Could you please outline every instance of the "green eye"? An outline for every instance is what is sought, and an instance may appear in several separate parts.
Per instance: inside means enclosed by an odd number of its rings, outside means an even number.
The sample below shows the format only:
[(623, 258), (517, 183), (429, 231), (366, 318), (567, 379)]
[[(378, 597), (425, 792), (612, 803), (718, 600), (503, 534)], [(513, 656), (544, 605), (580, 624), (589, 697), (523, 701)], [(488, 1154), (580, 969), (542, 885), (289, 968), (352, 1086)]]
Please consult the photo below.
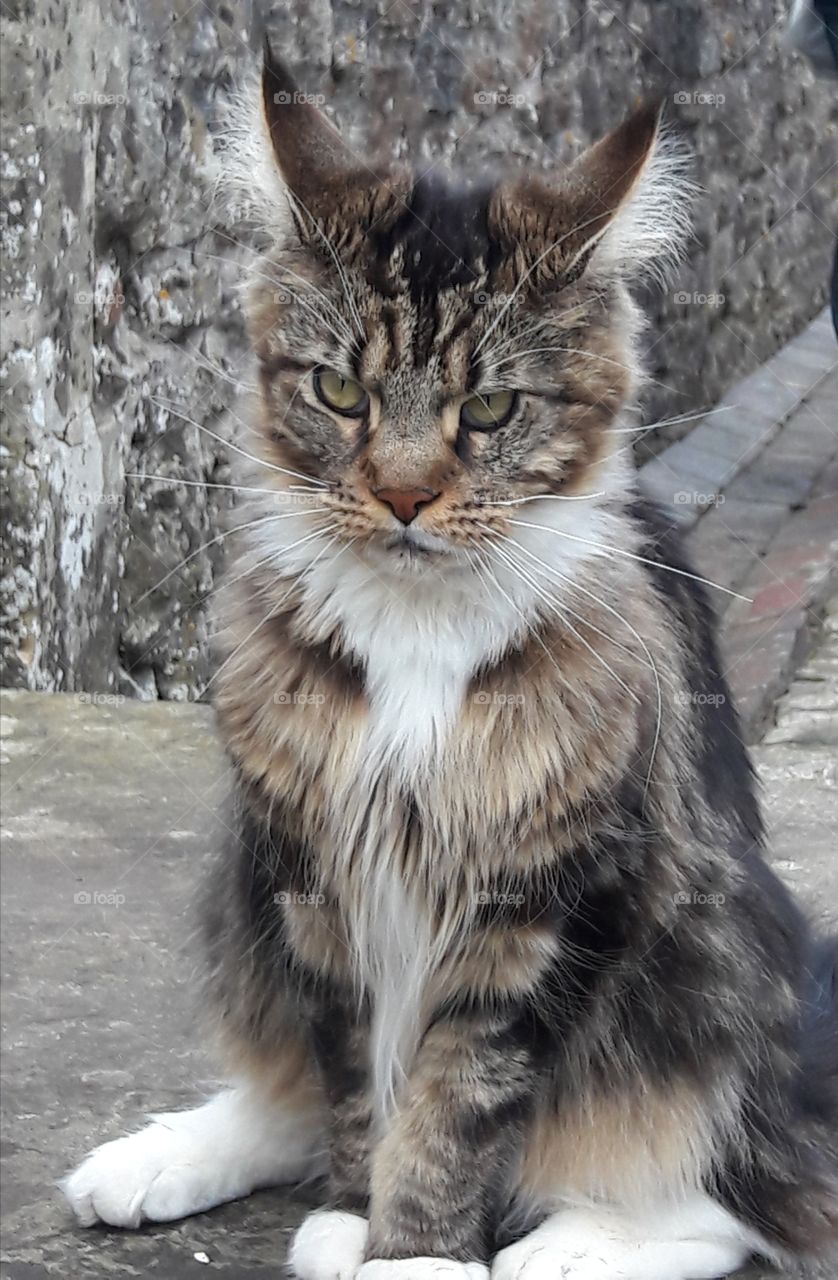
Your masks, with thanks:
[(471, 397), (462, 404), (460, 415), (461, 425), (468, 430), (487, 431), (503, 425), (511, 416), (518, 400), (515, 391), (499, 391), (488, 393), (480, 393)]
[(324, 368), (315, 371), (313, 381), (314, 388), (321, 401), (334, 411), (348, 417), (360, 417), (366, 412), (369, 401), (367, 393), (358, 382), (344, 377), (336, 371)]

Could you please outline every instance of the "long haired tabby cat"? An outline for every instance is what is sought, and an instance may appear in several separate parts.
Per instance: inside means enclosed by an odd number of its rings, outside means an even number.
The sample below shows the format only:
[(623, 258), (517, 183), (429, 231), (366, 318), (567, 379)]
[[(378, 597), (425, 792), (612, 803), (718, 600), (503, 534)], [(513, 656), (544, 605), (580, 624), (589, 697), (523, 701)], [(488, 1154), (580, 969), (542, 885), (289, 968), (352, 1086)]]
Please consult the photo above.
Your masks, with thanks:
[(259, 204), (270, 243), (256, 273), (248, 316), (260, 370), (261, 408), (246, 489), (239, 554), (228, 584), (216, 700), (221, 732), (236, 770), (235, 837), (216, 869), (204, 905), (210, 995), (234, 1084), (195, 1111), (158, 1116), (146, 1129), (98, 1148), (63, 1184), (79, 1220), (126, 1226), (179, 1218), (265, 1187), (328, 1172), (328, 1207), (309, 1216), (290, 1245), (291, 1271), (304, 1280), (536, 1280), (698, 1280), (725, 1275), (754, 1253), (780, 1260), (831, 1246), (838, 1226), (836, 949), (816, 941), (764, 861), (753, 779), (721, 673), (705, 596), (664, 523), (637, 494), (621, 411), (636, 391), (639, 314), (626, 286), (677, 253), (687, 196), (681, 160), (650, 109), (631, 117), (550, 184), (530, 175), (463, 191), (394, 166), (373, 170), (350, 149), (268, 53), (257, 129), (240, 131), (236, 178)]

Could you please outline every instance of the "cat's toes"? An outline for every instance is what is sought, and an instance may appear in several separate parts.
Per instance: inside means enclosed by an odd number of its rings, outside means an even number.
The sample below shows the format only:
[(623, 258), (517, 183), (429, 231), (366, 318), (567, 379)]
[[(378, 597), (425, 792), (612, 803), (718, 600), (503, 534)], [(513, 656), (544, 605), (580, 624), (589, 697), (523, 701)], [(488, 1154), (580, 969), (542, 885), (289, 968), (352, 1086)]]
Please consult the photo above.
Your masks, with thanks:
[(609, 1260), (605, 1257), (597, 1258), (595, 1248), (593, 1255), (558, 1249), (539, 1242), (524, 1240), (505, 1249), (497, 1255), (492, 1265), (491, 1280), (560, 1280), (586, 1280), (597, 1276), (601, 1280), (616, 1280), (617, 1275), (622, 1280), (622, 1273), (609, 1271)]
[(721, 1241), (661, 1241), (637, 1239), (598, 1238), (594, 1230), (587, 1239), (573, 1237), (571, 1232), (525, 1239), (498, 1254), (492, 1267), (491, 1280), (617, 1280), (717, 1280), (739, 1267), (745, 1258), (741, 1249)]
[(87, 1227), (99, 1221), (122, 1228), (137, 1228), (144, 1220), (171, 1221), (211, 1208), (222, 1199), (207, 1151), (202, 1151), (184, 1135), (160, 1123), (154, 1123), (138, 1133), (112, 1141), (98, 1148), (59, 1184), (79, 1222)]
[(368, 1231), (368, 1220), (353, 1213), (334, 1210), (320, 1210), (309, 1214), (295, 1235), (287, 1257), (293, 1274), (299, 1280), (354, 1280), (363, 1259)]
[(426, 1257), (421, 1258), (398, 1260), (372, 1260), (365, 1263), (357, 1273), (357, 1280), (489, 1280), (489, 1268), (481, 1263), (465, 1263), (438, 1258)]

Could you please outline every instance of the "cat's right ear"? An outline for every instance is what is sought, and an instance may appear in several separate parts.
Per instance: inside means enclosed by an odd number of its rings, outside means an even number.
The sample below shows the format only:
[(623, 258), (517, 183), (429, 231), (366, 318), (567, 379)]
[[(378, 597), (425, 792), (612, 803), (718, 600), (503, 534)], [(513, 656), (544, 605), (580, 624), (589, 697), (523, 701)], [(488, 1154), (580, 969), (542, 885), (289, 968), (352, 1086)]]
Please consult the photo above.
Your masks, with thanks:
[(363, 236), (371, 226), (385, 230), (402, 213), (412, 185), (409, 172), (392, 164), (378, 169), (350, 148), (317, 105), (317, 96), (301, 92), (291, 72), (265, 41), (260, 84), (248, 83), (227, 99), (211, 164), (227, 224), (245, 223), (256, 233), (261, 249), (294, 241), (333, 252), (339, 246), (346, 257), (363, 245)]
[(317, 220), (331, 213), (339, 197), (338, 192), (350, 173), (358, 170), (358, 163), (335, 129), (316, 105), (312, 96), (301, 92), (287, 65), (275, 55), (266, 35), (264, 45), (261, 87), (262, 112), (267, 135), (282, 184), (303, 213)]

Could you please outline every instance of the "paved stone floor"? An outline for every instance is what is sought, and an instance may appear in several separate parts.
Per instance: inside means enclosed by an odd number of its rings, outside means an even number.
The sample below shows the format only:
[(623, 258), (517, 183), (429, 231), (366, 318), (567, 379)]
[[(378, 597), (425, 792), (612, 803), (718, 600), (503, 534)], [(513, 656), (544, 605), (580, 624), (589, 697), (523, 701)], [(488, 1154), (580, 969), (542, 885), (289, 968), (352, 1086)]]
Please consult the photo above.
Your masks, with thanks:
[[(213, 1066), (193, 1003), (192, 896), (202, 865), (224, 829), (227, 769), (214, 740), (209, 710), (196, 705), (94, 702), (87, 696), (12, 693), (3, 697), (5, 808), (4, 850), (5, 1114), (4, 1275), (10, 1280), (158, 1276), (178, 1280), (215, 1273), (255, 1280), (280, 1277), (289, 1232), (313, 1201), (312, 1195), (269, 1192), (178, 1224), (130, 1233), (75, 1227), (53, 1184), (91, 1145), (140, 1123), (146, 1111), (192, 1105), (213, 1086)], [(812, 656), (781, 703), (776, 726), (755, 753), (771, 830), (771, 856), (784, 876), (820, 916), (838, 902), (838, 599)], [(809, 1273), (834, 1278), (835, 1269)]]

